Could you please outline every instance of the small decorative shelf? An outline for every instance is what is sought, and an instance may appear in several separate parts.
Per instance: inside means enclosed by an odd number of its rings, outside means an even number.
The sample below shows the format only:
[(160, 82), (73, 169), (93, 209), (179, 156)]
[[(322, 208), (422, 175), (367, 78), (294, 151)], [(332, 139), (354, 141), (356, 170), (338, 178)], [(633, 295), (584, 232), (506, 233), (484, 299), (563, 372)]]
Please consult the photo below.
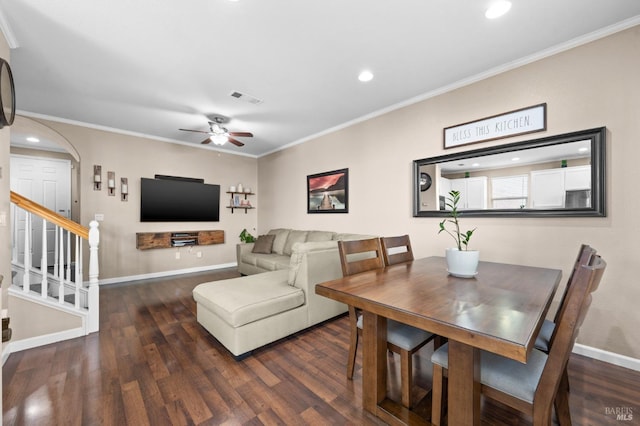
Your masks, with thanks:
[(255, 195), (255, 193), (249, 192), (233, 192), (227, 191), (227, 194), (230, 194), (231, 198), (230, 201), (230, 205), (226, 207), (230, 209), (233, 215), (234, 209), (244, 209), (246, 214), (248, 210), (256, 208), (248, 203), (242, 204), (241, 200), (241, 196), (244, 195), (244, 200), (247, 200), (247, 195)]

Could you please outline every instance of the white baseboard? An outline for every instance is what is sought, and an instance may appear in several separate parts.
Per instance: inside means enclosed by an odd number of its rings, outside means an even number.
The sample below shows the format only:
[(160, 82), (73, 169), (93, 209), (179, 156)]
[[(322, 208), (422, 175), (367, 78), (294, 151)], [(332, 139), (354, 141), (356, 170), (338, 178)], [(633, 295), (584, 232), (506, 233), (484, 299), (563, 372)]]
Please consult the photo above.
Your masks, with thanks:
[(573, 349), (573, 353), (581, 355), (601, 361), (626, 368), (636, 371), (640, 371), (640, 359), (637, 359), (596, 348), (576, 343)]
[(228, 268), (237, 266), (236, 261), (231, 263), (213, 265), (176, 270), (158, 272), (128, 276), (117, 277), (105, 279), (99, 279), (99, 285), (106, 285), (141, 280), (159, 278), (177, 275), (208, 271)]
[(4, 364), (5, 358), (5, 352), (7, 352), (6, 357), (7, 357), (12, 353), (54, 343), (79, 337), (85, 336), (85, 333), (82, 327), (72, 329), (26, 339), (14, 341), (15, 340), (10, 341), (5, 347), (2, 355)]
[(10, 348), (10, 343), (6, 343), (8, 344), (3, 345), (2, 356), (2, 360), (1, 358), (2, 364), (0, 365), (4, 366), (5, 363), (11, 353)]

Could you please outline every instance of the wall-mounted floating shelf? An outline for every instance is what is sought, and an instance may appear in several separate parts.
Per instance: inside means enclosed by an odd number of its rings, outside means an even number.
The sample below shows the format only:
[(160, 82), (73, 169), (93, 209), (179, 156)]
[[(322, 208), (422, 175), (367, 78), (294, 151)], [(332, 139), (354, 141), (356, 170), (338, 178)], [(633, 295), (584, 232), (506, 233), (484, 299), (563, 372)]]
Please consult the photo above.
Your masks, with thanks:
[(150, 232), (136, 233), (136, 249), (143, 250), (158, 248), (165, 248), (182, 247), (200, 245), (224, 244), (224, 230), (202, 230), (200, 231), (183, 231), (177, 232), (173, 231), (153, 233)]
[[(234, 209), (244, 209), (246, 214), (249, 209), (254, 209), (250, 202), (246, 201), (248, 195), (256, 195), (251, 192), (233, 192), (227, 191), (227, 194), (231, 194), (230, 205), (226, 207), (230, 209), (233, 215)], [(244, 194), (244, 198), (240, 197)]]

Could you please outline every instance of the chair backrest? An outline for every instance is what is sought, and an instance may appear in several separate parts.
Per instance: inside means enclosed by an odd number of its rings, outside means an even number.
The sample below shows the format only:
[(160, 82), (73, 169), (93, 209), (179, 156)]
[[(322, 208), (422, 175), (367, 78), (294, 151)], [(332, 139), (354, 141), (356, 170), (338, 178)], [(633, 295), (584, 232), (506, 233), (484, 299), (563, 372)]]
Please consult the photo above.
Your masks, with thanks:
[(545, 410), (551, 412), (555, 395), (557, 391), (580, 328), (590, 306), (594, 289), (598, 287), (607, 264), (600, 256), (592, 255), (588, 264), (580, 265), (573, 274), (569, 289), (566, 296), (565, 306), (556, 325), (557, 332), (553, 335), (548, 358), (535, 394), (534, 405), (534, 410)]
[(343, 275), (346, 276), (355, 274), (366, 271), (383, 268), (384, 263), (380, 241), (378, 238), (371, 238), (371, 239), (342, 241), (338, 241), (338, 245)]
[(575, 261), (570, 275), (566, 285), (557, 311), (554, 318), (554, 323), (557, 323), (561, 316), (563, 307), (574, 275), (581, 265), (589, 265), (592, 258), (596, 255), (596, 251), (588, 245), (582, 244), (578, 253), (578, 255)]
[(381, 238), (381, 243), (385, 266), (407, 262), (414, 260), (414, 256), (412, 250), (409, 235), (401, 235), (403, 236), (385, 237)]

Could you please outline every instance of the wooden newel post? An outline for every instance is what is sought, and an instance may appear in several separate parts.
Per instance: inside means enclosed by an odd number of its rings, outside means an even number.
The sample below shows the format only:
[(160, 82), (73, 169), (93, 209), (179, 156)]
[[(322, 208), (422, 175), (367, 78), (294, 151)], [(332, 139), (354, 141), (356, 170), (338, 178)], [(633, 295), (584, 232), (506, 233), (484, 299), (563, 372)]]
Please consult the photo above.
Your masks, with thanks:
[(98, 280), (99, 272), (98, 249), (99, 245), (99, 225), (97, 221), (94, 220), (89, 223), (89, 237), (88, 239), (89, 245), (89, 322), (88, 329), (89, 333), (99, 331), (99, 284)]

